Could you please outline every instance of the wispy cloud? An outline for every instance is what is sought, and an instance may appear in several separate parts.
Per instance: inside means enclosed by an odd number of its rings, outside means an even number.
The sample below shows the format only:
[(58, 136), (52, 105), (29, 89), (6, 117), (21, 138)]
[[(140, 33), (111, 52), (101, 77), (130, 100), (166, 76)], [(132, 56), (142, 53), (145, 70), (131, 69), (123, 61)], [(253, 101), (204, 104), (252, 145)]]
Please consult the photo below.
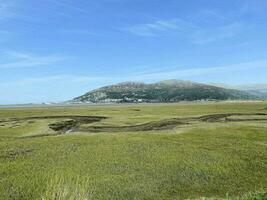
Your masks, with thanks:
[(234, 37), (234, 36), (239, 34), (243, 28), (243, 24), (241, 23), (236, 22), (234, 23), (233, 23), (225, 25), (212, 29), (200, 29), (196, 31), (193, 35), (193, 43), (198, 44), (204, 44), (213, 42), (221, 40), (228, 38)]
[(0, 30), (0, 43), (3, 42), (7, 41), (11, 36), (13, 34), (11, 32), (3, 30)]
[(0, 20), (5, 19), (11, 17), (13, 17), (15, 14), (13, 10), (15, 6), (15, 2), (12, 0), (0, 0)]
[(76, 84), (86, 83), (90, 83), (98, 81), (105, 81), (111, 79), (107, 77), (103, 77), (87, 76), (75, 75), (63, 74), (59, 74), (57, 75), (46, 76), (36, 77), (31, 77), (17, 80), (5, 82), (0, 82), (0, 86), (21, 85), (43, 84), (46, 83), (59, 83), (57, 82), (63, 83), (67, 83), (65, 82)]
[(72, 3), (69, 2), (65, 0), (66, 1), (58, 0), (57, 1), (53, 1), (53, 3), (58, 4), (60, 6), (62, 6), (70, 9), (80, 13), (86, 14), (90, 14), (90, 12), (86, 9), (82, 8), (72, 4)]
[(204, 10), (193, 14), (186, 19), (178, 18), (171, 19), (165, 20), (164, 19), (153, 21), (149, 23), (137, 24), (125, 27), (120, 29), (129, 33), (133, 35), (146, 37), (165, 36), (176, 36), (184, 41), (188, 41), (195, 44), (205, 44), (222, 40), (232, 38), (239, 34), (243, 31), (246, 26), (244, 23), (222, 14), (220, 12), (213, 10)]
[(57, 55), (35, 56), (35, 55), (18, 52), (13, 52), (8, 51), (4, 52), (2, 57), (5, 57), (8, 61), (0, 63), (0, 69), (7, 69), (24, 68), (35, 67), (46, 66), (51, 64), (69, 59), (70, 59), (70, 57), (58, 55)]
[(70, 30), (66, 29), (64, 30), (59, 30), (58, 33), (70, 35), (79, 35), (90, 36), (94, 36), (97, 34), (93, 32), (88, 30), (76, 29), (72, 29)]
[(18, 79), (10, 80), (0, 80), (0, 93), (5, 95), (0, 98), (0, 103), (4, 104), (11, 103), (16, 103), (43, 102), (58, 101), (69, 100), (76, 96), (80, 95), (92, 89), (107, 85), (112, 83), (110, 77), (105, 77), (85, 76), (81, 75), (59, 74), (54, 75), (42, 76), (31, 76)]
[(240, 10), (242, 15), (243, 14), (247, 14), (249, 13), (258, 14), (256, 15), (261, 14), (266, 14), (267, 3), (266, 0), (256, 0), (254, 1), (244, 1), (243, 5), (242, 3)]
[(176, 18), (177, 19), (165, 20), (159, 20), (149, 23), (139, 24), (127, 27), (121, 29), (135, 35), (142, 36), (154, 36), (165, 35), (173, 32), (186, 31), (190, 29), (195, 29), (196, 27), (190, 23), (189, 23), (184, 20)]
[(132, 77), (128, 77), (130, 81), (131, 80), (152, 80), (173, 79), (190, 79), (193, 77), (197, 77), (209, 75), (219, 75), (222, 73), (226, 73), (241, 72), (245, 70), (266, 69), (267, 69), (267, 59), (261, 59), (263, 60), (258, 60), (250, 62), (241, 63), (223, 66), (212, 67), (192, 68), (180, 69), (176, 70), (172, 70), (165, 72), (164, 71), (160, 72), (156, 71), (157, 72), (150, 71), (152, 72), (147, 72), (133, 75)]
[(232, 20), (232, 19), (227, 16), (216, 10), (208, 9), (204, 9), (202, 10), (198, 13), (195, 14), (194, 18), (198, 20), (200, 20), (204, 22), (211, 22), (209, 21), (213, 22), (222, 21), (220, 22), (228, 21), (228, 22)]
[[(155, 70), (157, 71), (147, 71), (129, 75), (125, 74), (125, 75), (115, 74), (111, 76), (91, 76), (83, 75), (85, 76), (78, 75), (74, 75), (64, 74), (33, 78), (29, 78), (13, 81), (9, 83), (4, 82), (0, 83), (0, 85), (19, 84), (34, 84), (60, 81), (61, 82), (70, 81), (77, 84), (86, 83), (98, 83), (100, 84), (121, 82), (124, 81), (146, 81), (150, 82), (162, 80), (167, 79), (191, 79), (195, 77), (201, 77), (211, 75), (219, 75), (223, 73), (231, 74), (248, 70), (263, 69), (267, 69), (267, 59), (258, 60), (254, 61), (235, 64), (223, 66), (210, 67), (194, 68), (186, 68), (174, 70), (166, 70), (167, 68), (163, 71)], [(182, 68), (178, 66), (177, 68)]]

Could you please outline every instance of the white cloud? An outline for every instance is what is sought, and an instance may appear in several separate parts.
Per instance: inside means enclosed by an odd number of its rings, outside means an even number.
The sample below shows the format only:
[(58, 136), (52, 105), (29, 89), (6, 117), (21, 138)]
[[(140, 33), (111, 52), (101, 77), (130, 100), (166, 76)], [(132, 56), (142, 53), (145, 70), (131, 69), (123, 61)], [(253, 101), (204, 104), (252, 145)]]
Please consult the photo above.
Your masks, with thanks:
[(35, 67), (46, 66), (51, 64), (69, 59), (70, 59), (70, 57), (58, 55), (54, 55), (38, 56), (33, 55), (19, 52), (15, 52), (5, 51), (3, 56), (2, 57), (7, 59), (8, 61), (0, 63), (0, 69), (7, 69), (24, 68)]
[(5, 42), (8, 40), (9, 40), (10, 36), (11, 38), (12, 33), (8, 31), (2, 30), (0, 30), (0, 43)]
[(62, 74), (58, 74), (60, 75), (43, 76), (39, 77), (27, 78), (11, 81), (5, 82), (0, 82), (0, 85), (1, 87), (6, 86), (25, 85), (32, 85), (48, 83), (56, 83), (61, 82), (59, 83), (64, 83), (68, 82), (69, 84), (72, 83), (91, 83), (97, 81), (105, 81), (111, 78), (106, 77), (95, 77), (74, 75)]
[(264, 60), (257, 60), (255, 61), (236, 64), (224, 66), (212, 67), (194, 68), (173, 70), (171, 71), (166, 70), (161, 72), (156, 71), (156, 72), (150, 71), (152, 72), (148, 72), (136, 74), (126, 78), (129, 80), (154, 80), (175, 79), (192, 79), (193, 77), (197, 77), (209, 75), (219, 75), (222, 73), (226, 73), (241, 72), (245, 70), (267, 69), (267, 59), (262, 59)]
[(69, 30), (65, 29), (66, 30), (59, 30), (58, 32), (62, 34), (75, 35), (79, 35), (90, 36), (94, 36), (97, 34), (91, 31), (87, 30), (75, 29), (77, 30), (73, 29)]
[(70, 9), (80, 13), (87, 14), (91, 13), (86, 9), (82, 8), (72, 4), (73, 3), (67, 2), (69, 1), (64, 1), (58, 0), (56, 1), (52, 0), (52, 2), (61, 6), (63, 6)]
[(216, 10), (208, 9), (203, 9), (205, 10), (202, 10), (198, 13), (197, 13), (195, 18), (198, 20), (200, 20), (207, 23), (208, 22), (220, 21), (223, 22), (227, 21), (228, 22), (232, 20), (224, 14), (223, 14), (220, 12)]
[(137, 24), (126, 27), (119, 29), (134, 35), (139, 36), (149, 37), (162, 36), (177, 36), (177, 38), (190, 42), (194, 44), (205, 44), (232, 38), (244, 31), (248, 25), (241, 21), (235, 20), (231, 17), (222, 14), (217, 11), (211, 10), (204, 10), (193, 14), (185, 19), (178, 18), (163, 20), (164, 19), (153, 21), (149, 23), (145, 23)]
[(177, 19), (165, 20), (158, 20), (151, 23), (138, 24), (121, 29), (135, 35), (142, 36), (154, 36), (165, 35), (174, 32), (182, 32), (186, 30), (191, 30), (196, 28), (195, 26), (189, 23), (184, 20), (176, 18)]
[(234, 23), (233, 23), (222, 26), (216, 28), (206, 29), (200, 29), (196, 31), (193, 35), (193, 43), (198, 44), (204, 44), (213, 42), (221, 40), (228, 38), (234, 37), (236, 35), (240, 33), (243, 28), (243, 24), (241, 23), (236, 22)]
[(15, 4), (13, 0), (0, 0), (0, 20), (5, 19), (11, 17), (13, 17), (15, 14), (13, 10), (15, 5)]
[(109, 82), (109, 83), (113, 83), (125, 81), (157, 81), (167, 79), (192, 79), (193, 77), (197, 77), (211, 75), (219, 75), (223, 73), (233, 73), (248, 70), (267, 69), (267, 58), (262, 60), (257, 60), (255, 61), (236, 64), (223, 66), (195, 68), (171, 70), (166, 70), (167, 68), (163, 71), (147, 71), (143, 73), (138, 73), (131, 75), (123, 75), (125, 76), (118, 75), (108, 76), (110, 77), (102, 76), (86, 76), (63, 74), (50, 76), (30, 78), (27, 78), (10, 82), (4, 82), (0, 83), (1, 86), (6, 85), (10, 85), (10, 84), (14, 85), (29, 84), (29, 85), (33, 84), (55, 82), (69, 82), (78, 84), (79, 83), (93, 83), (97, 82), (101, 84)]
[(264, 14), (265, 16), (266, 12), (267, 4), (266, 0), (257, 0), (251, 1), (247, 0), (246, 2), (245, 0), (241, 7), (241, 14), (246, 14), (250, 13), (255, 14)]

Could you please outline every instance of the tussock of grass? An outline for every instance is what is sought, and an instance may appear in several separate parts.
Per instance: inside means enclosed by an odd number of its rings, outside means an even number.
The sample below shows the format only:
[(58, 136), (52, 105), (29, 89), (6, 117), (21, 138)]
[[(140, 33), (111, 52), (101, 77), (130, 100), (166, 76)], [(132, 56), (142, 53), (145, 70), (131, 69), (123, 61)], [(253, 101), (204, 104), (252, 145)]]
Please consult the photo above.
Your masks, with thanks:
[(230, 200), (266, 200), (267, 198), (267, 192), (265, 191), (261, 191), (257, 192), (252, 192), (247, 194), (240, 197), (230, 198)]
[(203, 197), (195, 199), (186, 199), (189, 200), (266, 200), (267, 198), (267, 192), (266, 192), (262, 190), (263, 191), (255, 192), (251, 192), (247, 194), (241, 196), (235, 197), (218, 198), (211, 198)]
[(90, 199), (91, 194), (87, 191), (85, 187), (87, 184), (87, 182), (80, 182), (79, 179), (72, 179), (61, 176), (55, 175), (48, 183), (46, 190), (43, 195), (42, 194), (41, 200), (90, 200), (91, 198)]

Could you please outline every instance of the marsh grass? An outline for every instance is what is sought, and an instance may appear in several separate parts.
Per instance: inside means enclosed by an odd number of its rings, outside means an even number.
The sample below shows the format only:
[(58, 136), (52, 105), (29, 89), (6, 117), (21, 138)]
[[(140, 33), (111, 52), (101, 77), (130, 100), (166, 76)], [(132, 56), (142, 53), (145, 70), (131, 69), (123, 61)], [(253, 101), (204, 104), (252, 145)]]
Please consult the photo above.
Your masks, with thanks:
[[(47, 137), (43, 134), (53, 134), (54, 132), (49, 128), (49, 124), (61, 121), (57, 119), (36, 120), (32, 123), (21, 123), (19, 127), (0, 126), (0, 200), (40, 200), (111, 199), (144, 199), (148, 200), (161, 199), (167, 200), (180, 199), (200, 199), (204, 197), (208, 199), (261, 200), (266, 199), (267, 178), (267, 131), (266, 122), (259, 121), (255, 122), (230, 122), (218, 121), (213, 123), (203, 122), (167, 130), (134, 131), (108, 132), (89, 134), (85, 132), (81, 135), (77, 133)], [(260, 109), (267, 107), (266, 103), (249, 103), (166, 104), (125, 106), (120, 106), (53, 108), (5, 109), (0, 110), (0, 122), (13, 117), (19, 118), (56, 115), (99, 116), (106, 116), (105, 120), (93, 123), (92, 126), (130, 126), (174, 118), (197, 117), (222, 113), (249, 113), (266, 112)], [(42, 135), (44, 137), (24, 137)]]
[(263, 190), (262, 191), (256, 192), (252, 192), (247, 194), (240, 197), (235, 197), (229, 199), (231, 200), (266, 200), (267, 198), (267, 192)]
[(92, 194), (90, 194), (88, 189), (86, 188), (87, 184), (87, 182), (85, 181), (81, 182), (79, 178), (71, 179), (72, 178), (67, 178), (63, 176), (58, 176), (60, 175), (56, 174), (52, 177), (51, 176), (50, 182), (48, 182), (46, 189), (44, 193), (41, 197), (41, 200), (88, 200), (92, 199), (90, 198)]

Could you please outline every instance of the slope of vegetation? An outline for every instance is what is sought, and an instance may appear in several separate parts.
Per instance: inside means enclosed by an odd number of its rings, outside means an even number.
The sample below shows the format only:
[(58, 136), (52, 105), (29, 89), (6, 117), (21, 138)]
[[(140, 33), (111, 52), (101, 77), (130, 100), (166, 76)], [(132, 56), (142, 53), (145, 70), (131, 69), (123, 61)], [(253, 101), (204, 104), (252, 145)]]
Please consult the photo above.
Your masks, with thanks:
[[(6, 200), (17, 199), (22, 200), (41, 199), (45, 200), (98, 199), (200, 199), (204, 197), (208, 199), (266, 199), (267, 175), (267, 127), (266, 123), (267, 105), (264, 101), (247, 103), (213, 103), (191, 104), (154, 104), (129, 106), (129, 105), (39, 108), (0, 109), (0, 199)], [(130, 127), (159, 122), (167, 122), (174, 119), (186, 120), (185, 124), (179, 123), (167, 128), (159, 129), (139, 130), (127, 129), (118, 132), (111, 129), (105, 129), (101, 131), (93, 131), (92, 127)], [(51, 124), (62, 125), (63, 121), (72, 126), (74, 122), (76, 128), (69, 132), (51, 128)]]
[(227, 89), (222, 88), (209, 85), (202, 84), (186, 81), (181, 81), (171, 80), (169, 81), (163, 81), (158, 83), (152, 84), (145, 84), (141, 83), (129, 82), (119, 84), (105, 87), (90, 92), (74, 99), (74, 102), (91, 102), (95, 103), (106, 102), (121, 102), (119, 103), (128, 102), (172, 102), (185, 101), (208, 100), (218, 100), (253, 99), (258, 98), (251, 94), (242, 91)]

